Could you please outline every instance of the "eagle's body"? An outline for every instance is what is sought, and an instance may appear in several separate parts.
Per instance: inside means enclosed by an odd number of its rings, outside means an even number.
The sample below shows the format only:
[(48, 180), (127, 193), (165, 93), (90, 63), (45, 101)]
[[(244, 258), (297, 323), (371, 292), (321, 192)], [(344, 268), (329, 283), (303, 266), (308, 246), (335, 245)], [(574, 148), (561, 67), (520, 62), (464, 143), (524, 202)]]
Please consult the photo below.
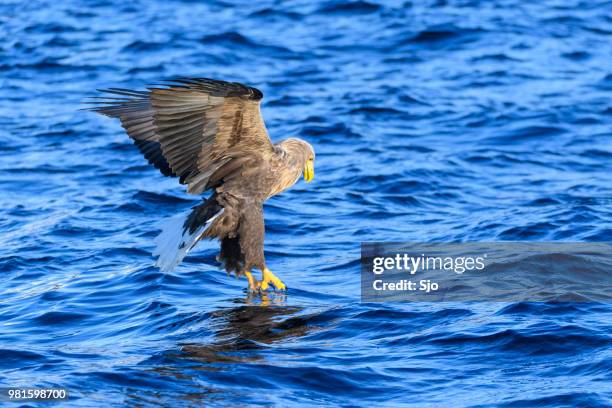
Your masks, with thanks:
[[(220, 259), (224, 264), (227, 271), (247, 276), (250, 290), (265, 289), (272, 283), (277, 289), (284, 289), (285, 285), (267, 269), (264, 256), (264, 232), (263, 205), (264, 201), (292, 186), (303, 173), (307, 183), (314, 175), (314, 150), (304, 141), (292, 138), (276, 144), (271, 144), (260, 111), (260, 101), (263, 96), (259, 90), (241, 84), (207, 79), (178, 79), (163, 87), (151, 88), (147, 91), (135, 91), (115, 88), (104, 91), (119, 97), (104, 97), (94, 111), (120, 119), (123, 127), (149, 162), (167, 176), (179, 177), (180, 184), (186, 184), (188, 193), (201, 194), (212, 189), (212, 195), (185, 217), (173, 218), (157, 239), (157, 265), (163, 270), (172, 270), (201, 238), (218, 238), (221, 243)], [(260, 283), (250, 274), (253, 268), (261, 269), (263, 275)]]

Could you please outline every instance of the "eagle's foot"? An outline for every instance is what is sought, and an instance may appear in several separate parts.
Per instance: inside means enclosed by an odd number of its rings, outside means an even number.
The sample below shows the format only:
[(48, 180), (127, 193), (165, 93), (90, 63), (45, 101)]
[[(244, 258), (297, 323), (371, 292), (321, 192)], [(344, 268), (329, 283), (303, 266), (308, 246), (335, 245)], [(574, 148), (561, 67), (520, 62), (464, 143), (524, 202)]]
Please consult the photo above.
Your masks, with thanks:
[(248, 288), (249, 292), (255, 292), (259, 291), (260, 286), (260, 282), (255, 279), (250, 271), (249, 271), (244, 272), (244, 273), (248, 281)]
[(260, 291), (264, 291), (268, 289), (270, 284), (271, 284), (278, 290), (282, 291), (286, 290), (286, 285), (268, 269), (264, 268), (262, 272), (262, 280), (260, 283)]

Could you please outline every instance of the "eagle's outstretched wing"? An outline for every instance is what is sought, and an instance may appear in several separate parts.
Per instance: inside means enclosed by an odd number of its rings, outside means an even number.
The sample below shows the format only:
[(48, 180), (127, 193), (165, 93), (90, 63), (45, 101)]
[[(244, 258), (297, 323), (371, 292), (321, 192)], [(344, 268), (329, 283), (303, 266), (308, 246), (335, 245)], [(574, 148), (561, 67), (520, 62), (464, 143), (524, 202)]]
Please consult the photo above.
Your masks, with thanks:
[(242, 84), (202, 78), (175, 79), (160, 87), (150, 87), (146, 92), (115, 88), (100, 90), (111, 96), (97, 98), (96, 106), (90, 110), (112, 117), (119, 118), (125, 130), (146, 158), (165, 175), (180, 177), (180, 184), (188, 184), (188, 193), (199, 194), (221, 183), (224, 178), (241, 171), (244, 163), (269, 157), (275, 152), (260, 112), (260, 102), (263, 96), (260, 90)]

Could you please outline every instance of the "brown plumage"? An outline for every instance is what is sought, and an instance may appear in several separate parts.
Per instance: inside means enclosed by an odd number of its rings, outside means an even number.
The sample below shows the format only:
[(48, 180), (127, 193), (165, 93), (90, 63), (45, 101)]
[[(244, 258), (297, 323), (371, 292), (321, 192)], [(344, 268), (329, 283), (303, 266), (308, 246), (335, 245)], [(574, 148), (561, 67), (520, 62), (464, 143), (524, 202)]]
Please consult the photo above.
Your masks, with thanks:
[[(290, 138), (274, 145), (270, 140), (260, 112), (260, 104), (263, 94), (257, 89), (240, 84), (203, 78), (173, 80), (160, 87), (150, 87), (146, 92), (115, 88), (103, 90), (108, 96), (97, 98), (96, 105), (92, 110), (110, 117), (119, 118), (123, 127), (147, 160), (165, 175), (179, 178), (179, 183), (187, 185), (187, 193), (199, 195), (212, 189), (212, 195), (185, 217), (171, 222), (157, 239), (158, 266), (163, 270), (172, 270), (202, 237), (217, 238), (221, 241), (220, 259), (224, 262), (226, 271), (248, 276), (250, 289), (266, 289), (270, 282), (279, 288), (285, 287), (266, 267), (263, 248), (264, 236), (263, 202), (293, 185), (302, 174), (310, 182), (314, 173), (314, 151), (306, 141)], [(254, 268), (261, 269), (264, 275), (261, 282), (254, 281), (249, 271)]]

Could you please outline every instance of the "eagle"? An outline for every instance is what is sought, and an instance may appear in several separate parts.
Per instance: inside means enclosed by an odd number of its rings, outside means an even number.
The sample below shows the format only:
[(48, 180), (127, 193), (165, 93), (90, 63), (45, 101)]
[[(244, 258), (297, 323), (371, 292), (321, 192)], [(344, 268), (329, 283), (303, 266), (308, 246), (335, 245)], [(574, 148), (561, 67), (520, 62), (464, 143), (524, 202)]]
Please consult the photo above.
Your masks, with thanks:
[[(286, 285), (267, 268), (264, 253), (264, 221), (263, 204), (267, 199), (284, 191), (296, 183), (302, 175), (307, 183), (313, 180), (315, 153), (313, 147), (305, 141), (297, 138), (289, 138), (278, 143), (271, 143), (260, 109), (263, 94), (260, 90), (240, 83), (204, 78), (178, 78), (139, 90), (117, 88), (101, 89), (102, 96), (94, 97), (94, 105), (90, 110), (112, 118), (118, 118), (128, 135), (147, 160), (165, 176), (178, 178), (180, 184), (185, 185), (189, 194), (197, 195), (210, 194), (188, 213), (175, 216), (168, 221), (155, 241), (156, 266), (163, 271), (172, 271), (201, 239), (217, 239), (221, 242), (218, 258), (228, 273), (247, 277), (249, 291), (286, 290)], [(253, 268), (261, 271), (261, 281), (253, 277)]]

